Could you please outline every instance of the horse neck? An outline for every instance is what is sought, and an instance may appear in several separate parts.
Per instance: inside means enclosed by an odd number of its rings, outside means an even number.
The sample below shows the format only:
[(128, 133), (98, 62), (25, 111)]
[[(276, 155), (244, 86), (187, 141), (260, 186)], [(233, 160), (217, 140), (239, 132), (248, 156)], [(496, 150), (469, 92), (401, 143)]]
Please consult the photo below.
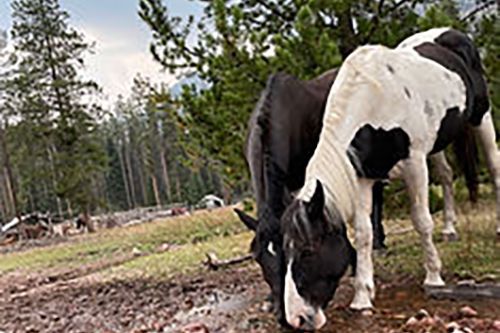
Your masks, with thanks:
[(322, 132), (318, 146), (312, 158), (307, 167), (305, 184), (299, 193), (298, 198), (309, 202), (316, 188), (316, 180), (322, 181), (325, 197), (325, 207), (332, 215), (339, 212), (345, 222), (350, 222), (353, 218), (355, 206), (355, 201), (357, 189), (357, 178), (355, 170), (350, 161), (347, 155), (347, 151), (344, 147), (341, 142), (335, 140), (335, 136), (331, 134), (332, 129), (326, 124)]

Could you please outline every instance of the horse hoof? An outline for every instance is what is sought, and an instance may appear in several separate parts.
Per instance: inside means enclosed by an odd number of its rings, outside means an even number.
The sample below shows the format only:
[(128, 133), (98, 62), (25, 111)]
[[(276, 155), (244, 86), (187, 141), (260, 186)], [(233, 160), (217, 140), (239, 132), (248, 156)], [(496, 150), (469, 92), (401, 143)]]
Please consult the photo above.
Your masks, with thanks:
[(459, 239), (458, 234), (454, 233), (450, 233), (448, 234), (442, 234), (442, 238), (444, 242), (454, 242), (459, 241)]
[(351, 303), (349, 307), (350, 310), (360, 313), (371, 311), (372, 311), (373, 307), (374, 306), (370, 303), (372, 302), (365, 302), (363, 303)]
[(442, 287), (446, 285), (445, 283), (440, 276), (436, 276), (438, 277), (427, 277), (425, 281), (424, 282), (424, 288), (437, 288)]

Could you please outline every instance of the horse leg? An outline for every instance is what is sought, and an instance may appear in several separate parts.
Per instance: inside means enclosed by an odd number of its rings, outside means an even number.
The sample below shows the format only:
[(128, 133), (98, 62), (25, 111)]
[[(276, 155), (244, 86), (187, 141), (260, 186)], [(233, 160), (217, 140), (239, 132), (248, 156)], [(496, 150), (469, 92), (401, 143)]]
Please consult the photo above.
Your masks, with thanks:
[(412, 152), (410, 156), (413, 156), (405, 163), (405, 169), (403, 173), (404, 180), (407, 186), (411, 204), (411, 219), (415, 228), (420, 235), (425, 257), (426, 278), (423, 285), (436, 286), (441, 286), (445, 284), (440, 275), (441, 263), (439, 256), (432, 239), (432, 235), (434, 223), (429, 209), (428, 194), (428, 171), (425, 154), (417, 152)]
[(382, 222), (383, 198), (383, 189), (384, 185), (380, 180), (373, 185), (372, 206), (371, 219), (373, 230), (373, 249), (387, 249), (386, 245), (384, 244), (385, 236), (384, 228)]
[(370, 220), (370, 214), (372, 207), (372, 195), (373, 181), (366, 179), (360, 179), (359, 184), (359, 199), (357, 203), (354, 221), (355, 231), (355, 239), (357, 254), (357, 265), (354, 286), (355, 290), (355, 294), (350, 306), (353, 309), (359, 310), (363, 309), (372, 308), (371, 300), (375, 297), (375, 287), (373, 279), (372, 244), (372, 228)]
[(455, 225), (457, 219), (454, 205), (455, 207), (453, 192), (453, 172), (446, 159), (444, 151), (443, 151), (431, 156), (434, 168), (439, 178), (443, 190), (444, 202), (444, 227), (442, 231), (443, 240), (452, 241), (458, 240), (458, 236), (454, 225)]
[(489, 112), (484, 115), (480, 125), (474, 128), (476, 134), (479, 138), (482, 144), (490, 173), (491, 176), (494, 183), (496, 194), (496, 219), (497, 223), (496, 230), (497, 236), (500, 236), (500, 162), (497, 145), (496, 145), (494, 124), (491, 116), (491, 112)]

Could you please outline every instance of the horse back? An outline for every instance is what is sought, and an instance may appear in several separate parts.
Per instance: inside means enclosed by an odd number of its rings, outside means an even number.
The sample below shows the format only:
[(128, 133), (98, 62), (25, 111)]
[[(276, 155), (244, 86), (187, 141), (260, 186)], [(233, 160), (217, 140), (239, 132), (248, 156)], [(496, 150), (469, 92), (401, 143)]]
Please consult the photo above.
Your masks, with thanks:
[(481, 122), (482, 117), (489, 109), (489, 101), (486, 82), (479, 53), (472, 40), (464, 33), (451, 28), (436, 28), (415, 34), (407, 38), (398, 45), (398, 49), (403, 49), (412, 48), (416, 51), (423, 57), (430, 59), (436, 62), (450, 70), (460, 75), (461, 79), (467, 86), (470, 99), (467, 112), (469, 116), (468, 120), (473, 125), (477, 125)]

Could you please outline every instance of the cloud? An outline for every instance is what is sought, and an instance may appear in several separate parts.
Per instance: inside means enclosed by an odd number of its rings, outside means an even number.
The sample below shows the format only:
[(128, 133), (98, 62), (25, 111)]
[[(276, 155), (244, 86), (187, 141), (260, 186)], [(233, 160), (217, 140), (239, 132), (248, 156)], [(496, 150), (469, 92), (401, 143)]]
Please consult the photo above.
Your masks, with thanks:
[(160, 65), (154, 61), (148, 50), (148, 40), (133, 31), (106, 29), (95, 27), (85, 26), (76, 28), (85, 35), (87, 41), (96, 43), (93, 54), (89, 54), (86, 59), (86, 67), (84, 76), (95, 80), (103, 89), (106, 101), (112, 103), (118, 95), (128, 96), (133, 83), (133, 78), (139, 73), (144, 77), (149, 77), (153, 83), (161, 83), (173, 84), (176, 80), (175, 76), (163, 71)]

